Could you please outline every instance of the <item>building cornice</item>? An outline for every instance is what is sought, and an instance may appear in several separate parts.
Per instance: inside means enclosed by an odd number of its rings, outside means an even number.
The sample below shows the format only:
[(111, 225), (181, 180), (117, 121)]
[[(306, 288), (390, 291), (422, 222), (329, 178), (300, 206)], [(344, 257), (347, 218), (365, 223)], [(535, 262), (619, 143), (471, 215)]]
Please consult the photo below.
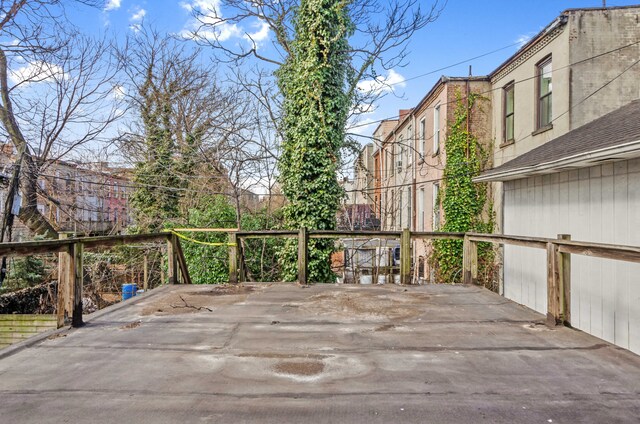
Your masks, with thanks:
[(567, 15), (563, 14), (557, 18), (548, 26), (539, 33), (513, 55), (500, 65), (489, 75), (491, 81), (495, 82), (499, 81), (539, 52), (557, 38), (563, 31), (568, 19)]

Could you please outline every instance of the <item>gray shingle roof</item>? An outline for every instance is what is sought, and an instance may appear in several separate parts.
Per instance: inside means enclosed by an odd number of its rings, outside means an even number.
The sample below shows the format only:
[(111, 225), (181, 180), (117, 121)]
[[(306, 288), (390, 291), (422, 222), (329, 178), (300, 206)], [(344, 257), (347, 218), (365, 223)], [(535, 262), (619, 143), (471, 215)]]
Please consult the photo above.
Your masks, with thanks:
[(495, 168), (483, 172), (478, 178), (483, 179), (507, 172), (525, 171), (529, 168), (546, 164), (608, 148), (612, 148), (640, 140), (640, 99), (639, 99), (550, 141)]

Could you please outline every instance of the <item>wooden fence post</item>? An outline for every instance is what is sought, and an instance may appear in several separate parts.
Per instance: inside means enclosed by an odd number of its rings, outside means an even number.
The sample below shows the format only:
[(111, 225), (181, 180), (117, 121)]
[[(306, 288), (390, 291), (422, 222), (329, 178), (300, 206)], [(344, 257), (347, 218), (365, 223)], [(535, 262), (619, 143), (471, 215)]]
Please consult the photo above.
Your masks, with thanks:
[(298, 284), (308, 284), (308, 236), (306, 227), (299, 228), (298, 241)]
[(237, 259), (238, 267), (238, 280), (241, 284), (246, 281), (246, 273), (244, 259), (244, 251), (241, 237), (236, 237), (237, 249), (238, 261)]
[(400, 280), (401, 284), (406, 285), (411, 284), (411, 234), (409, 229), (405, 227), (402, 231), (400, 243)]
[(561, 305), (560, 300), (561, 298), (559, 264), (559, 256), (558, 245), (548, 241), (546, 251), (547, 249), (547, 326), (555, 326), (562, 321), (561, 314)]
[[(68, 249), (67, 251), (58, 253), (59, 258), (58, 267), (57, 298), (57, 328), (63, 327), (69, 320), (71, 308), (69, 306), (69, 286), (70, 288), (69, 280), (70, 252)], [(64, 233), (59, 233), (59, 239), (65, 239), (69, 236)]]
[(229, 244), (229, 282), (232, 284), (238, 284), (238, 253), (237, 236), (235, 232), (230, 232), (228, 236)]
[(72, 326), (77, 328), (83, 325), (83, 319), (82, 314), (83, 310), (82, 299), (84, 274), (83, 269), (83, 245), (81, 242), (73, 243), (73, 257), (72, 261), (73, 277), (73, 303)]
[(469, 246), (470, 250), (471, 272), (471, 284), (477, 284), (478, 278), (478, 243), (474, 241), (470, 241)]
[(149, 275), (148, 270), (148, 255), (146, 251), (143, 258), (143, 289), (145, 293), (148, 291), (148, 284), (149, 278), (148, 280)]
[(463, 241), (463, 255), (462, 274), (462, 278), (463, 284), (472, 284), (473, 277), (472, 276), (472, 243), (468, 235), (465, 234)]
[(175, 240), (176, 236), (173, 234), (169, 234), (167, 241), (167, 249), (168, 271), (168, 284), (177, 284), (177, 261), (175, 244)]
[[(558, 276), (559, 274), (560, 302), (562, 322), (566, 325), (570, 325), (571, 319), (571, 255), (568, 253), (559, 253), (558, 263), (559, 267)], [(558, 234), (558, 239), (563, 240), (571, 240), (571, 236), (567, 234)]]

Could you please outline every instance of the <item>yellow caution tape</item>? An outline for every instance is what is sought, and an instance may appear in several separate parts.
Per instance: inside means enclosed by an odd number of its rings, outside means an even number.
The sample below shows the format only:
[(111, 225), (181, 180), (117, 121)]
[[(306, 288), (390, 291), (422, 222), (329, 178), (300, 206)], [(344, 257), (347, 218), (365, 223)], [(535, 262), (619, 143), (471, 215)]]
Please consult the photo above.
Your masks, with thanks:
[(180, 238), (190, 242), (202, 245), (211, 246), (230, 246), (234, 247), (237, 246), (237, 243), (217, 242), (206, 242), (193, 239), (188, 237), (173, 230), (171, 230), (171, 234), (172, 233)]

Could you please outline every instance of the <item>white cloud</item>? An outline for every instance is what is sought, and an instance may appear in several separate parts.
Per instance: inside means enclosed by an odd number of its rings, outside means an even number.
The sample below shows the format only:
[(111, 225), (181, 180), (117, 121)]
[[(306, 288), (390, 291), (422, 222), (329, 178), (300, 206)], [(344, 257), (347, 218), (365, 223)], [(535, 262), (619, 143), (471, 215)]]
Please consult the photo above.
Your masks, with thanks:
[(234, 38), (240, 38), (259, 47), (261, 43), (269, 38), (270, 30), (268, 24), (264, 22), (258, 21), (252, 25), (254, 32), (248, 32), (235, 23), (231, 23), (225, 20), (221, 8), (221, 0), (192, 0), (180, 2), (180, 6), (188, 12), (197, 15), (197, 20), (195, 17), (189, 20), (179, 35), (185, 38), (215, 40), (219, 42), (224, 42)]
[(112, 95), (114, 99), (119, 100), (123, 99), (126, 95), (127, 91), (125, 87), (121, 85), (115, 85), (112, 90)]
[[(181, 36), (188, 38), (196, 38), (214, 40), (221, 42), (226, 41), (234, 37), (241, 37), (243, 33), (241, 29), (235, 24), (228, 23), (223, 18), (220, 9), (220, 0), (192, 0), (192, 1), (180, 3), (183, 8), (189, 12), (198, 14), (198, 19), (192, 18), (181, 32)], [(204, 24), (207, 29), (201, 29)]]
[(115, 10), (121, 7), (121, 0), (108, 0), (108, 1), (105, 6), (104, 10), (106, 11)]
[(405, 77), (392, 69), (391, 69), (386, 76), (379, 76), (372, 80), (367, 80), (359, 82), (357, 86), (360, 91), (364, 93), (381, 94), (387, 92), (392, 92), (397, 88), (403, 88), (406, 86)]
[(247, 41), (257, 44), (255, 45), (260, 45), (261, 43), (269, 38), (270, 30), (270, 26), (265, 22), (259, 22), (254, 25), (257, 29), (257, 31), (252, 33), (248, 33), (243, 36)]
[(67, 78), (66, 77), (62, 68), (56, 65), (40, 61), (28, 63), (26, 65), (9, 71), (9, 79), (13, 84), (24, 83), (33, 83), (49, 81), (57, 77)]
[(515, 41), (517, 44), (518, 42), (518, 47), (523, 47), (526, 43), (530, 41), (531, 37), (530, 35), (520, 35)]
[(146, 10), (141, 8), (137, 8), (134, 12), (130, 18), (130, 21), (136, 23), (142, 21), (146, 15)]
[(348, 133), (360, 135), (366, 135), (370, 134), (373, 130), (373, 126), (380, 121), (371, 118), (367, 118), (362, 120), (355, 122), (350, 126), (347, 127), (346, 130)]
[[(537, 33), (536, 31), (533, 31), (528, 33), (520, 35), (513, 41), (518, 44), (518, 48), (522, 47), (530, 41)], [(542, 27), (539, 29), (542, 30)]]

